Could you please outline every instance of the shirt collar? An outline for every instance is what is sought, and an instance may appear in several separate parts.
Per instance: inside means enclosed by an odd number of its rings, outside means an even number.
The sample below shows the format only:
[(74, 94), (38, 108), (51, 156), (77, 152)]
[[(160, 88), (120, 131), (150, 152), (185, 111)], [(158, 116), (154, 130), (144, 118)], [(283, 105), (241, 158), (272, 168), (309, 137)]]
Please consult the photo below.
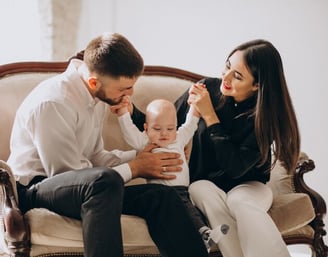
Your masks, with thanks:
[(239, 102), (234, 101), (233, 97), (229, 97), (229, 101), (231, 105), (232, 105), (237, 109), (239, 113), (247, 112), (248, 110), (252, 109), (256, 106), (257, 98), (257, 94), (254, 94), (254, 95), (248, 98), (243, 101)]
[(76, 89), (80, 92), (78, 92), (85, 103), (85, 105), (89, 107), (93, 107), (99, 102), (99, 98), (94, 98), (90, 93), (85, 83), (82, 79), (78, 71), (79, 66), (82, 65), (83, 61), (75, 59), (74, 59), (72, 60), (71, 60), (66, 70), (67, 74), (76, 86)]

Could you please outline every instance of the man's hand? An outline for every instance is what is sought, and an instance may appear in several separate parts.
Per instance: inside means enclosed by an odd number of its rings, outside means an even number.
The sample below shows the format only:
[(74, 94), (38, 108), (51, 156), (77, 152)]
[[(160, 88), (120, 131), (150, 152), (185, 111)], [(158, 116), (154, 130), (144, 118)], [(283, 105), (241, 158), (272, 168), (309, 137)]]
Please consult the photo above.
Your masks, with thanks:
[(168, 175), (169, 172), (178, 172), (182, 170), (181, 164), (184, 162), (180, 158), (180, 154), (176, 153), (163, 152), (161, 153), (151, 153), (151, 150), (158, 146), (154, 144), (149, 144), (144, 150), (140, 152), (135, 159), (129, 162), (129, 165), (132, 172), (132, 178), (143, 177), (143, 178), (173, 179), (177, 176), (173, 175)]

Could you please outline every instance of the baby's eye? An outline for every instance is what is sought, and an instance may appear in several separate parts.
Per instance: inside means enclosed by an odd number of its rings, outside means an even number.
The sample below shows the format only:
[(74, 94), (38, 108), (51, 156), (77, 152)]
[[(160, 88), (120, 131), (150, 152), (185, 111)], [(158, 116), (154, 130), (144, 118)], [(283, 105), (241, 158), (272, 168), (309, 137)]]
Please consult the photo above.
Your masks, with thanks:
[(172, 131), (176, 128), (169, 128), (166, 130), (171, 131)]

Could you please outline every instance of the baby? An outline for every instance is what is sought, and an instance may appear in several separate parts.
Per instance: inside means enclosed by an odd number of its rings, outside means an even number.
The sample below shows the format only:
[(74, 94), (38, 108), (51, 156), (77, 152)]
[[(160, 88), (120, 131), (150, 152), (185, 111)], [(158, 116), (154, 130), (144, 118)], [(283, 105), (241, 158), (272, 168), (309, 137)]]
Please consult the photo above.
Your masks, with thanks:
[[(193, 106), (191, 105), (184, 124), (177, 129), (177, 120), (176, 109), (173, 103), (167, 100), (161, 99), (156, 99), (149, 103), (146, 109), (146, 119), (144, 125), (144, 131), (142, 132), (134, 125), (129, 113), (127, 107), (123, 107), (114, 111), (118, 116), (119, 124), (123, 133), (124, 138), (129, 145), (138, 151), (143, 149), (147, 144), (152, 143), (156, 144), (159, 148), (154, 148), (153, 152), (165, 151), (168, 152), (176, 152), (180, 154), (183, 161), (182, 171), (174, 173), (170, 172), (168, 173), (176, 175), (176, 178), (167, 180), (165, 179), (150, 179), (146, 181), (149, 183), (155, 183), (173, 186), (177, 191), (181, 197), (197, 228), (201, 234), (208, 251), (219, 241), (221, 236), (227, 233), (229, 229), (228, 225), (224, 224), (212, 230), (204, 222), (199, 212), (190, 200), (188, 191), (189, 181), (189, 170), (187, 161), (185, 156), (184, 149), (193, 136), (199, 120), (199, 114)], [(165, 175), (165, 166), (162, 171)]]

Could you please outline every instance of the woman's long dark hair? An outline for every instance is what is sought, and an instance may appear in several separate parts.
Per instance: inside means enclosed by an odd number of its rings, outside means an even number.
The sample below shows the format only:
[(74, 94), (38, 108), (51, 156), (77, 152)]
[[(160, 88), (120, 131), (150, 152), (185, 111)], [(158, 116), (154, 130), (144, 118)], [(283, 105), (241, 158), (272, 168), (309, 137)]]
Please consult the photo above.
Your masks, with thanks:
[(272, 145), (272, 149), (274, 156), (274, 164), (277, 159), (281, 161), (288, 173), (292, 173), (296, 167), (300, 151), (300, 136), (296, 116), (287, 86), (280, 54), (274, 46), (268, 41), (259, 39), (247, 42), (238, 46), (229, 54), (228, 59), (235, 51), (242, 51), (246, 65), (254, 78), (254, 84), (259, 84), (256, 107), (253, 114), (255, 117), (255, 132), (262, 158), (261, 166), (269, 157), (270, 151), (268, 151)]

